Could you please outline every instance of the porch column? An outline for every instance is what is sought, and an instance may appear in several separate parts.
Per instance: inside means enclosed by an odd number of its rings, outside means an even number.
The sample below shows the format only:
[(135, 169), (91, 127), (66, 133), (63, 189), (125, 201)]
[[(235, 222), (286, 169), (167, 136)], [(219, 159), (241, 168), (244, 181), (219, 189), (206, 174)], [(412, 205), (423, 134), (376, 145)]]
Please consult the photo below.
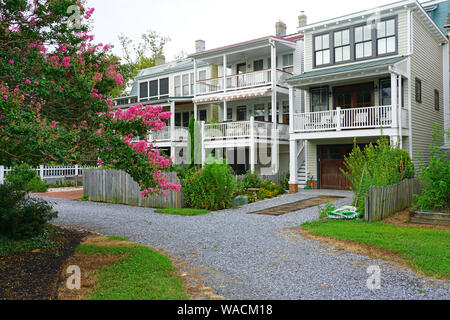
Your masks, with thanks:
[(201, 162), (202, 168), (205, 164), (206, 153), (204, 140), (205, 136), (205, 122), (203, 121), (201, 121)]
[(289, 146), (289, 157), (290, 155), (289, 168), (290, 175), (289, 182), (289, 192), (292, 193), (297, 193), (298, 191), (297, 172), (298, 168), (297, 153), (298, 152), (297, 147), (297, 141), (294, 139), (290, 139)]
[(254, 116), (251, 116), (250, 119), (250, 164), (250, 168), (251, 172), (255, 172), (256, 157), (255, 142), (255, 131), (254, 120)]
[(225, 99), (223, 102), (223, 121), (226, 122), (227, 120), (227, 102)]
[(175, 132), (174, 134), (175, 128), (175, 101), (171, 101), (170, 110), (171, 114), (170, 121), (170, 132), (171, 150), (171, 157), (173, 157), (174, 162), (175, 160), (175, 148), (174, 144)]
[(403, 146), (402, 143), (402, 103), (403, 99), (402, 94), (402, 76), (399, 75), (398, 78), (398, 122), (399, 142), (399, 148), (403, 149), (402, 148)]
[(194, 61), (194, 82), (193, 89), (194, 87), (194, 92), (192, 93), (195, 98), (197, 91), (197, 79), (198, 77), (197, 72), (198, 74), (197, 68), (198, 68), (197, 64), (197, 60), (195, 58)]
[(400, 142), (400, 137), (396, 135), (392, 136), (390, 136), (390, 142), (391, 146), (398, 147), (398, 146)]
[(227, 56), (225, 53), (223, 56), (223, 89), (225, 93), (227, 90), (227, 84), (226, 80), (227, 74)]
[(293, 134), (294, 132), (294, 88), (291, 86), (289, 86), (289, 130), (290, 134)]
[(278, 150), (277, 119), (277, 113), (276, 115), (277, 107), (277, 103), (276, 80), (276, 45), (271, 38), (269, 41), (271, 48), (271, 88), (272, 86), (271, 101), (272, 127), (272, 141), (271, 145), (272, 149), (272, 168), (273, 174), (278, 173), (279, 166), (278, 165), (279, 154)]
[(397, 107), (398, 109), (397, 98), (397, 78), (396, 74), (392, 73), (391, 74), (391, 95), (392, 115), (392, 123), (391, 127), (393, 128), (397, 128), (397, 118), (398, 112)]
[(194, 119), (197, 120), (198, 116), (198, 108), (197, 103), (194, 103)]

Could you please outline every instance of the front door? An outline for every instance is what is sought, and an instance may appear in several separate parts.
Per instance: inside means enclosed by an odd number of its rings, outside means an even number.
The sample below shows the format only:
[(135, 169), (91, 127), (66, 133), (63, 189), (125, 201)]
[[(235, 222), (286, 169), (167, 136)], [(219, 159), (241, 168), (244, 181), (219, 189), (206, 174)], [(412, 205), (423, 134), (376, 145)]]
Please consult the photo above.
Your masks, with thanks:
[(364, 84), (339, 87), (333, 88), (334, 96), (334, 110), (338, 107), (342, 109), (351, 108), (356, 108), (369, 107), (374, 105), (373, 97), (373, 83)]
[(352, 151), (353, 145), (337, 145), (333, 146), (318, 146), (319, 164), (319, 178), (320, 188), (325, 189), (338, 189), (345, 190), (350, 189), (351, 185), (350, 181), (345, 176), (340, 169), (344, 169), (344, 156), (348, 154)]
[(240, 106), (238, 107), (237, 108), (237, 121), (243, 121), (247, 120), (247, 107), (245, 106)]

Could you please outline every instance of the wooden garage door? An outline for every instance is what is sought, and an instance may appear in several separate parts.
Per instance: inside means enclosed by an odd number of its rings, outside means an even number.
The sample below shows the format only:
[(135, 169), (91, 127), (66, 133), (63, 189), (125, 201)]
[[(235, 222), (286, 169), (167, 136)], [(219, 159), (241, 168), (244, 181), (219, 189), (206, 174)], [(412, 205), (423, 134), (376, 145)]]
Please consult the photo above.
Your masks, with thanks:
[(320, 188), (327, 189), (340, 189), (345, 190), (350, 189), (351, 185), (350, 181), (347, 179), (341, 171), (340, 168), (344, 168), (344, 156), (352, 151), (353, 145), (337, 145), (335, 146), (319, 146), (319, 178)]

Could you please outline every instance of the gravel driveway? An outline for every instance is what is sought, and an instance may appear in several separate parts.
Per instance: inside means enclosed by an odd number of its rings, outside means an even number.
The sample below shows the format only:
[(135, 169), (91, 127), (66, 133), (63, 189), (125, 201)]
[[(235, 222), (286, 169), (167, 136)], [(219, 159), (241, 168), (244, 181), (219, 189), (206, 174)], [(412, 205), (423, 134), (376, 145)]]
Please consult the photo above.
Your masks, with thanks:
[[(60, 226), (76, 227), (108, 235), (124, 236), (134, 241), (165, 250), (172, 255), (185, 259), (188, 263), (204, 267), (205, 284), (227, 299), (450, 299), (450, 286), (448, 281), (434, 281), (413, 274), (406, 269), (397, 267), (381, 260), (374, 260), (365, 256), (333, 250), (316, 241), (304, 238), (298, 234), (294, 236), (283, 228), (295, 227), (306, 221), (317, 219), (318, 211), (316, 207), (309, 208), (279, 216), (255, 215), (246, 213), (253, 211), (308, 198), (321, 194), (350, 196), (348, 192), (310, 190), (306, 190), (299, 193), (251, 204), (238, 209), (225, 210), (201, 216), (187, 217), (156, 214), (153, 209), (118, 205), (47, 198), (59, 212), (59, 217), (53, 222)], [(369, 276), (366, 271), (369, 265), (378, 265), (381, 269), (381, 290), (371, 290), (366, 287), (366, 281)], [(335, 201), (338, 205), (350, 203), (350, 198)]]

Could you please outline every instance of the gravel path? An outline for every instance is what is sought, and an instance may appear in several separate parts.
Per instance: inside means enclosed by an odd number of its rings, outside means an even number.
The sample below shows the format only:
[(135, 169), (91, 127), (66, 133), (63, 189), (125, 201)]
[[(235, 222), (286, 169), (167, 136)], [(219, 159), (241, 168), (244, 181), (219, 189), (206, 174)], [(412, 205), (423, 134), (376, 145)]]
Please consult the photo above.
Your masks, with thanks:
[[(59, 217), (53, 222), (58, 225), (76, 227), (108, 235), (124, 236), (131, 240), (165, 250), (171, 254), (184, 259), (191, 264), (204, 267), (205, 285), (213, 288), (218, 294), (228, 299), (450, 299), (450, 286), (448, 281), (436, 281), (417, 276), (404, 268), (399, 268), (381, 260), (374, 260), (365, 256), (333, 250), (316, 241), (304, 238), (298, 234), (294, 235), (283, 228), (298, 226), (305, 221), (317, 219), (318, 211), (316, 207), (309, 208), (279, 216), (254, 215), (246, 213), (253, 211), (308, 198), (322, 193), (318, 190), (306, 190), (299, 193), (248, 205), (238, 209), (225, 210), (201, 216), (186, 217), (156, 214), (154, 209), (59, 199), (47, 198), (59, 212)], [(366, 271), (369, 265), (378, 265), (381, 269), (381, 290), (371, 290), (366, 287), (366, 281), (369, 276)], [(322, 194), (338, 194), (349, 196), (347, 192), (327, 191)], [(350, 203), (350, 198), (335, 201), (338, 205)]]

